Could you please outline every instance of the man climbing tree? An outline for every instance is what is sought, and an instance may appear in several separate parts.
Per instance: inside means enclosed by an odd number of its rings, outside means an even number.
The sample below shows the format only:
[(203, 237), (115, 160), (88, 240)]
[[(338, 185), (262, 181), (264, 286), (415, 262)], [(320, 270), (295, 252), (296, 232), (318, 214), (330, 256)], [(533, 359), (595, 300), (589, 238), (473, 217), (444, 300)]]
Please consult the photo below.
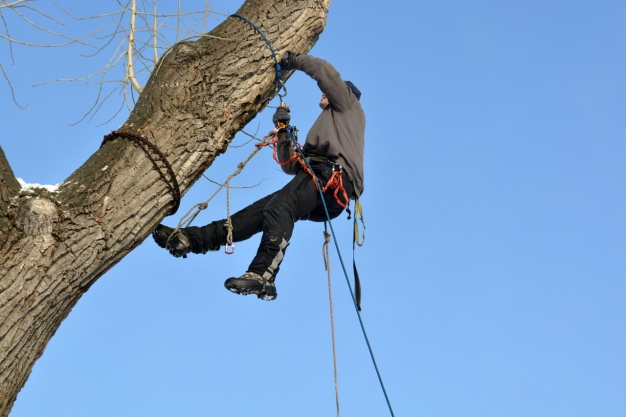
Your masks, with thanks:
[[(328, 215), (331, 219), (337, 217), (349, 203), (349, 199), (359, 197), (363, 191), (363, 167), (365, 116), (360, 103), (361, 92), (353, 83), (343, 80), (337, 70), (326, 61), (309, 55), (287, 52), (280, 63), (282, 70), (301, 70), (315, 80), (322, 92), (322, 98), (319, 104), (322, 111), (308, 133), (302, 150), (306, 160), (302, 160), (300, 152), (293, 145), (291, 129), (286, 129), (290, 121), (289, 109), (282, 105), (277, 108), (273, 118), (278, 139), (277, 148), (278, 159), (284, 171), (296, 176), (281, 189), (261, 199), (233, 215), (229, 224), (223, 219), (201, 227), (187, 227), (176, 230), (160, 224), (153, 233), (154, 240), (160, 247), (165, 248), (175, 257), (185, 257), (189, 252), (203, 254), (233, 243), (228, 241), (228, 227), (232, 227), (232, 238), (235, 243), (245, 240), (262, 231), (261, 241), (256, 255), (244, 275), (227, 279), (224, 285), (228, 290), (241, 295), (256, 294), (261, 300), (274, 300), (277, 295), (275, 280), (297, 220), (325, 221)], [(322, 187), (323, 201), (319, 191), (317, 187)]]

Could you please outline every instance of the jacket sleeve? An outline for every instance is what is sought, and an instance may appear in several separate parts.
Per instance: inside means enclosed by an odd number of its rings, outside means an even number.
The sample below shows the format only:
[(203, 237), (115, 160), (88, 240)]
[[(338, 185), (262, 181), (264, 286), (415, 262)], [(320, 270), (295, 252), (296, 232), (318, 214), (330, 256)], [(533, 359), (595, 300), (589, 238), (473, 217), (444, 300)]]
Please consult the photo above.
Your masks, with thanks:
[(316, 81), (320, 89), (326, 96), (332, 108), (339, 112), (344, 111), (353, 105), (353, 100), (357, 100), (356, 99), (336, 69), (326, 61), (306, 54), (299, 54), (295, 60), (294, 67), (304, 72)]
[[(294, 151), (291, 140), (287, 132), (283, 128), (278, 134), (279, 141), (277, 145), (277, 156), (278, 160), (282, 162), (287, 161), (293, 156)], [(296, 159), (295, 159), (286, 164), (281, 164), (281, 167), (284, 172), (291, 175), (295, 175), (298, 171), (299, 165)]]

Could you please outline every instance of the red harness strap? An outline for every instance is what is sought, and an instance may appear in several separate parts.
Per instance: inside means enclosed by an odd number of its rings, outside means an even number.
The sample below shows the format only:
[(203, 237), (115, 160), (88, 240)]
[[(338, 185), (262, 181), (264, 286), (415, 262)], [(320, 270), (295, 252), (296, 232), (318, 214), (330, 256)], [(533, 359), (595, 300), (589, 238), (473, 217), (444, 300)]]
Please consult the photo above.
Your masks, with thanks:
[(322, 190), (323, 193), (328, 189), (334, 189), (334, 196), (337, 203), (344, 208), (348, 206), (350, 200), (345, 189), (343, 185), (343, 169), (339, 164), (339, 169), (335, 169), (333, 166), (333, 172), (329, 180)]

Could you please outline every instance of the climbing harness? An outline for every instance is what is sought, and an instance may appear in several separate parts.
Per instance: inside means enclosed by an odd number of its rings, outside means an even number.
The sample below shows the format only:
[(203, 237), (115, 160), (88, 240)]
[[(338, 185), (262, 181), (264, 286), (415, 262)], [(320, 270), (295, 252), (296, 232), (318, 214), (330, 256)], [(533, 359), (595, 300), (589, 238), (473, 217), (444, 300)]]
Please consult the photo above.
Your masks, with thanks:
[[(339, 165), (333, 165), (332, 170), (332, 176), (322, 190), (324, 192), (329, 189), (334, 189), (334, 197), (338, 204), (344, 208), (348, 206), (350, 200), (344, 187), (343, 186), (343, 168)], [(340, 191), (343, 194), (339, 195)]]
[[(180, 205), (181, 199), (181, 192), (175, 174), (171, 165), (168, 161), (165, 156), (153, 143), (149, 142), (147, 138), (135, 134), (124, 132), (113, 131), (109, 134), (104, 136), (103, 140), (100, 147), (104, 146), (106, 142), (113, 140), (119, 137), (129, 139), (138, 145), (143, 150), (172, 192), (174, 199), (174, 206), (167, 214), (168, 216), (176, 213)], [(150, 152), (150, 151), (157, 155), (162, 162), (170, 178), (168, 178)]]

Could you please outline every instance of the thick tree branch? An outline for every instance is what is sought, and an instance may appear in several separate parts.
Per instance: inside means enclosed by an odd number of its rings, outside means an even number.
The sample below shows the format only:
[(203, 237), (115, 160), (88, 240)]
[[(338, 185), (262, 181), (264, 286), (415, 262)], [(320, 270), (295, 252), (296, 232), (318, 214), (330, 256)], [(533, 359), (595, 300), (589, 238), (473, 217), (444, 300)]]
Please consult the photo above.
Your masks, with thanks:
[[(108, 142), (94, 154), (59, 187), (59, 192), (34, 199), (18, 198), (10, 210), (15, 213), (5, 239), (0, 246), (0, 416), (6, 416), (20, 390), (51, 337), (79, 299), (97, 279), (143, 241), (171, 208), (173, 199), (168, 186), (144, 151), (134, 143), (122, 138)], [(275, 95), (274, 61), (264, 40), (251, 26), (239, 19), (227, 19), (208, 35), (195, 42), (181, 42), (160, 60), (129, 118), (119, 130), (142, 136), (158, 147), (172, 166), (183, 194), (198, 180), (219, 154), (225, 152), (235, 133), (244, 127)], [(324, 28), (329, 0), (249, 0), (236, 12), (254, 22), (270, 40), (279, 57), (288, 49), (308, 53)]]

